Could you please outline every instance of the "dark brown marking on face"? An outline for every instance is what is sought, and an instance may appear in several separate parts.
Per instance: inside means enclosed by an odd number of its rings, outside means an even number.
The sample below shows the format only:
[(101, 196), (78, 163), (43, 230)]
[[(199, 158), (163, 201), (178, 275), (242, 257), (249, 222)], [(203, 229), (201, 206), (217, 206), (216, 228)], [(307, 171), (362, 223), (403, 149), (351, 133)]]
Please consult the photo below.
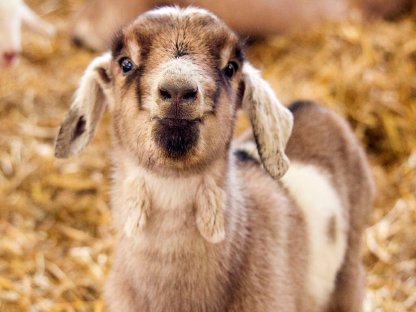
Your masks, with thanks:
[(121, 53), (124, 47), (124, 37), (122, 31), (119, 31), (114, 35), (111, 46), (112, 56), (115, 59), (120, 56)]
[(141, 79), (143, 75), (144, 71), (144, 65), (143, 67), (142, 65), (138, 67), (131, 73), (125, 78), (125, 82), (122, 88), (125, 94), (131, 87), (133, 85), (134, 85), (135, 93), (139, 109), (142, 109), (142, 100), (141, 83)]
[(223, 87), (228, 93), (230, 90), (230, 84), (229, 82), (224, 75), (221, 69), (217, 69), (216, 72), (216, 87), (214, 92), (212, 96), (213, 108), (214, 114), (222, 92)]
[(214, 115), (216, 110), (216, 109), (218, 102), (219, 99), (221, 95), (221, 88), (218, 86), (217, 86), (214, 93), (213, 98), (213, 109)]
[(237, 108), (241, 108), (242, 104), (242, 102), (245, 90), (245, 84), (244, 80), (240, 80), (238, 87), (236, 100), (237, 106)]
[(189, 55), (189, 53), (188, 48), (189, 50), (188, 42), (185, 41), (185, 37), (181, 42), (177, 37), (177, 39), (175, 43), (175, 48), (176, 52), (175, 54), (175, 58), (178, 58), (184, 56)]
[(221, 70), (220, 73), (220, 79), (219, 81), (225, 89), (227, 94), (230, 94), (232, 90), (231, 81), (234, 79), (232, 78), (230, 79), (226, 77), (223, 70)]
[(137, 37), (140, 47), (140, 51), (139, 64), (134, 64), (137, 66), (133, 72), (126, 76), (125, 83), (123, 87), (124, 92), (130, 89), (132, 85), (134, 85), (135, 93), (137, 101), (138, 108), (142, 110), (142, 92), (141, 79), (144, 74), (146, 61), (148, 57), (150, 49), (148, 46), (149, 44), (146, 39), (142, 36), (138, 35)]
[(136, 39), (138, 44), (140, 48), (140, 64), (143, 65), (145, 64), (151, 50), (152, 44), (152, 39), (150, 34), (143, 33), (143, 32), (139, 30), (135, 32)]
[(138, 107), (141, 111), (142, 107), (142, 88), (141, 79), (143, 75), (144, 71), (144, 66), (140, 66), (137, 71), (138, 72), (137, 77), (135, 81), (136, 83), (135, 88), (135, 92), (138, 104)]
[(242, 40), (239, 40), (235, 48), (234, 52), (234, 56), (237, 61), (241, 64), (244, 62), (245, 58), (244, 50), (245, 44)]
[(124, 92), (130, 89), (133, 84), (137, 101), (137, 105), (139, 109), (142, 109), (142, 85), (141, 78), (145, 73), (146, 67), (145, 65), (149, 56), (151, 50), (152, 40), (150, 35), (144, 33), (139, 30), (134, 31), (126, 33), (125, 37), (132, 38), (132, 40), (136, 40), (139, 48), (139, 56), (133, 55), (129, 57), (135, 58), (137, 57), (139, 64), (135, 64), (136, 68), (133, 72), (126, 76), (125, 83), (123, 87)]
[(199, 136), (199, 127), (200, 125), (198, 121), (193, 121), (173, 119), (166, 118), (158, 121), (153, 130), (152, 134), (156, 143), (164, 152), (167, 157), (172, 158), (180, 158), (184, 156), (197, 144)]
[(136, 82), (136, 81), (139, 77), (137, 76), (140, 76), (142, 70), (139, 66), (138, 68), (135, 68), (132, 72), (127, 75), (125, 79), (125, 83), (123, 87), (127, 89), (131, 86), (132, 83)]
[(183, 49), (179, 48), (177, 48), (177, 51), (175, 55), (175, 58), (179, 58), (183, 56), (189, 55), (190, 54)]
[(328, 223), (327, 234), (330, 241), (330, 242), (335, 243), (337, 239), (337, 234), (336, 232), (337, 224), (335, 216), (333, 216), (329, 219)]
[(212, 37), (208, 47), (211, 55), (215, 56), (215, 58), (219, 66), (220, 59), (220, 56), (219, 51), (222, 51), (228, 40), (228, 37), (226, 33), (220, 33), (215, 36)]

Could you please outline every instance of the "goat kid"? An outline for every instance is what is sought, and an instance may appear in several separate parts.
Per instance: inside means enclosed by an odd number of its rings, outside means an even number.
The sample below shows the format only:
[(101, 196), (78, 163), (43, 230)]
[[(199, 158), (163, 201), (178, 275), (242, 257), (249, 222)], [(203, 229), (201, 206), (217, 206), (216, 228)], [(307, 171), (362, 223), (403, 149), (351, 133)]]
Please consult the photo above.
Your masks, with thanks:
[[(366, 224), (373, 198), (373, 185), (364, 153), (344, 120), (335, 114), (312, 103), (298, 102), (287, 109), (278, 101), (269, 85), (246, 60), (238, 37), (214, 15), (203, 9), (164, 7), (142, 15), (115, 36), (111, 52), (96, 58), (88, 67), (82, 79), (73, 104), (59, 131), (56, 144), (56, 157), (66, 157), (79, 153), (90, 141), (105, 109), (111, 112), (113, 177), (112, 182), (112, 212), (117, 233), (114, 261), (105, 289), (105, 297), (110, 311), (248, 311), (360, 311), (365, 288), (360, 257), (361, 235)], [(232, 141), (236, 112), (241, 107), (248, 112), (254, 130), (237, 141)]]

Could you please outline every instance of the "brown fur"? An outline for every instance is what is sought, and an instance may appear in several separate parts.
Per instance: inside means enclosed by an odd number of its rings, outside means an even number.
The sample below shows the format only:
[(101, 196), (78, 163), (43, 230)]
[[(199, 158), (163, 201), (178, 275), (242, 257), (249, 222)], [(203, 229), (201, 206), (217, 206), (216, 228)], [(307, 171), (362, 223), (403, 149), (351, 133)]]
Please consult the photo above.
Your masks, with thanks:
[[(348, 222), (348, 249), (329, 302), (320, 306), (312, 295), (307, 292), (305, 282), (310, 255), (305, 216), (281, 182), (272, 178), (282, 175), (287, 159), (283, 149), (291, 131), (292, 117), (273, 95), (270, 88), (242, 57), (237, 37), (223, 23), (204, 11), (182, 11), (174, 9), (165, 14), (149, 14), (141, 17), (119, 34), (113, 46), (113, 58), (108, 55), (96, 60), (88, 69), (77, 97), (57, 139), (57, 156), (64, 157), (79, 151), (87, 144), (96, 124), (97, 116), (86, 113), (95, 111), (97, 96), (91, 96), (82, 86), (99, 86), (103, 89), (97, 93), (106, 95), (108, 108), (112, 114), (112, 158), (114, 169), (112, 188), (112, 210), (115, 226), (118, 233), (114, 261), (105, 289), (105, 297), (110, 311), (226, 311), (235, 312), (292, 311), (360, 311), (363, 291), (360, 252), (361, 234), (366, 223), (373, 195), (373, 191), (367, 163), (362, 151), (348, 126), (340, 117), (313, 104), (298, 103), (291, 107), (296, 123), (286, 149), (289, 158), (316, 166), (328, 174), (342, 202)], [(159, 81), (175, 81), (178, 73), (198, 85), (198, 97), (186, 106), (179, 106), (181, 119), (171, 117), (167, 104), (161, 102), (158, 91)], [(249, 111), (266, 172), (257, 161), (250, 161), (250, 153), (244, 149), (237, 159), (231, 144), (236, 111), (241, 106)], [(197, 140), (178, 157), (173, 157), (163, 144), (158, 144), (158, 138), (172, 135), (161, 121), (167, 120), (178, 128), (192, 121), (198, 124)], [(119, 62), (129, 56), (134, 64), (134, 70), (126, 74), (121, 73)], [(230, 60), (240, 67), (232, 78), (227, 78), (222, 71)], [(84, 111), (87, 132), (73, 132), (77, 118)], [(191, 130), (184, 127), (168, 143), (185, 141)], [(245, 143), (255, 145), (252, 136), (246, 136)], [(178, 143), (170, 148), (186, 148)]]

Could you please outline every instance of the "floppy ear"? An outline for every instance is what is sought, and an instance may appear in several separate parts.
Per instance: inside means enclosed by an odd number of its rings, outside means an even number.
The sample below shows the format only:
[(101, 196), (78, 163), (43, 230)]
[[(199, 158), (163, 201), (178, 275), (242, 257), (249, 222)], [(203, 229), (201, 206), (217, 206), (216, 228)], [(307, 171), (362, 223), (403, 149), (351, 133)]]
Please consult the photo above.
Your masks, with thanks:
[(289, 165), (289, 160), (285, 153), (285, 148), (293, 127), (293, 117), (290, 111), (282, 105), (275, 95), (270, 85), (261, 77), (260, 72), (249, 63), (245, 63), (243, 67), (243, 78), (244, 88), (242, 100), (242, 106), (247, 112), (251, 122), (259, 154), (265, 169), (273, 178), (277, 179), (283, 176), (287, 170)]
[(79, 153), (91, 140), (95, 132), (98, 123), (104, 111), (106, 104), (110, 104), (112, 101), (111, 78), (110, 69), (111, 56), (109, 52), (94, 59), (87, 68), (80, 82), (79, 88), (76, 92), (74, 101), (65, 119), (61, 125), (56, 141), (55, 152), (55, 156), (59, 158), (65, 158)]

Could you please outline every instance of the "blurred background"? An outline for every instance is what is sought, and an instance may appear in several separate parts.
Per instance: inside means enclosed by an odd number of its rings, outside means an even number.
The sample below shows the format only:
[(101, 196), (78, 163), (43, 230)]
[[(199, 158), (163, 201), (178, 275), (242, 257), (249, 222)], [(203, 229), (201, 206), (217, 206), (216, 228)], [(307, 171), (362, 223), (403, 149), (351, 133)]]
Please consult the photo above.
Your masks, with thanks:
[[(91, 49), (105, 49), (105, 39), (91, 44), (89, 50), (79, 46), (85, 46), (89, 36), (75, 38), (74, 31), (79, 26), (80, 12), (85, 0), (26, 0), (27, 5), (53, 27), (53, 31), (35, 31), (31, 25), (23, 27), (19, 62), (13, 66), (0, 67), (0, 311), (105, 311), (100, 292), (112, 257), (113, 232), (108, 201), (110, 163), (108, 158), (109, 140), (108, 115), (104, 118), (91, 145), (79, 156), (64, 160), (54, 159), (54, 137), (68, 108), (82, 72), (96, 54)], [(247, 53), (250, 60), (260, 68), (280, 99), (287, 104), (298, 99), (312, 99), (339, 112), (347, 118), (368, 153), (377, 185), (378, 193), (370, 224), (365, 236), (364, 259), (368, 274), (367, 279), (368, 290), (365, 305), (367, 311), (416, 311), (416, 13), (414, 3), (398, 8), (394, 7), (394, 1), (372, 0), (370, 5), (338, 14), (299, 15), (296, 19), (288, 18), (285, 25), (273, 32), (265, 26), (264, 34), (254, 25), (241, 25), (245, 36), (255, 29), (256, 40), (249, 45)], [(241, 115), (237, 127), (237, 133), (249, 125)], [(238, 10), (234, 10), (229, 23), (240, 21)], [(279, 14), (291, 16), (295, 11), (284, 11), (286, 7), (279, 7)], [(94, 9), (105, 11), (106, 0)], [(116, 27), (117, 23), (105, 18), (109, 26)], [(393, 7), (381, 10), (379, 4)]]

